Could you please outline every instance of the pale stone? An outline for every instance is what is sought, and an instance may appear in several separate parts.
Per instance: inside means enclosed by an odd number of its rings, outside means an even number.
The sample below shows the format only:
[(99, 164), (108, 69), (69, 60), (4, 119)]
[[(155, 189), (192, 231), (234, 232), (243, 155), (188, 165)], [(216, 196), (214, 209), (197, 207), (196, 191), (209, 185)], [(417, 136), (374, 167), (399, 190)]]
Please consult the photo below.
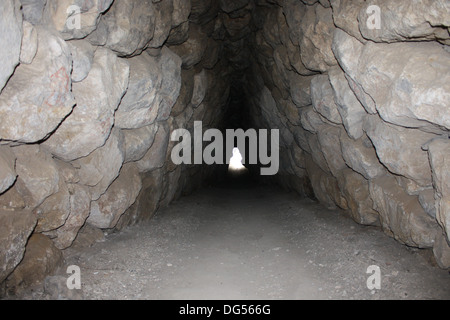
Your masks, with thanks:
[(377, 6), (379, 10), (379, 16), (377, 18), (380, 23), (379, 27), (370, 24), (376, 13), (369, 9), (369, 4), (362, 7), (358, 16), (359, 28), (364, 38), (377, 42), (414, 41), (423, 40), (450, 39), (450, 36), (446, 28), (450, 27), (450, 3), (445, 0), (425, 0), (421, 1), (399, 0), (393, 1), (375, 0), (370, 2), (370, 6)]
[(68, 186), (70, 194), (70, 213), (65, 221), (64, 225), (49, 234), (51, 237), (53, 242), (58, 249), (65, 249), (72, 245), (73, 241), (77, 236), (80, 229), (84, 224), (90, 212), (90, 207), (91, 201), (88, 188), (77, 184), (72, 184)]
[(26, 208), (26, 205), (23, 196), (20, 194), (16, 185), (14, 185), (11, 187), (0, 196), (0, 209), (9, 210), (22, 210)]
[(344, 126), (349, 136), (356, 140), (360, 138), (364, 135), (363, 128), (363, 124), (367, 113), (351, 89), (345, 76), (341, 69), (338, 66), (330, 70), (328, 74), (333, 91), (336, 105)]
[(151, 147), (142, 159), (136, 162), (138, 168), (140, 172), (148, 172), (162, 167), (166, 159), (166, 154), (169, 142), (169, 138), (170, 132), (167, 123), (162, 122), (158, 124), (158, 130), (155, 137), (153, 144)]
[(38, 36), (36, 30), (30, 22), (24, 21), (23, 24), (23, 35), (21, 47), (20, 58), (20, 63), (27, 64), (31, 64), (33, 60), (36, 55), (38, 47)]
[(23, 197), (27, 206), (32, 209), (38, 206), (48, 197), (58, 192), (60, 179), (58, 169), (50, 154), (43, 151), (38, 145), (25, 145), (12, 148), (17, 159), (16, 164), (16, 172), (18, 175), (16, 185), (19, 192)]
[(305, 151), (295, 143), (293, 143), (290, 152), (291, 158), (296, 167), (304, 169), (305, 167)]
[(91, 153), (89, 156), (73, 161), (74, 165), (79, 167), (80, 184), (88, 186), (90, 190), (92, 200), (97, 200), (107, 189), (114, 180), (118, 176), (124, 160), (124, 154), (123, 137), (119, 130), (115, 128), (112, 132), (105, 145)]
[(125, 128), (130, 129), (143, 127), (152, 124), (156, 119), (158, 115), (159, 105), (158, 93), (162, 86), (163, 76), (160, 63), (157, 58), (152, 57), (144, 53), (136, 57), (129, 59), (130, 71), (130, 75), (128, 89), (123, 98), (119, 106), (115, 115), (115, 125), (121, 128)]
[(0, 28), (2, 31), (2, 35), (0, 38), (0, 93), (1, 91), (19, 63), (19, 58), (21, 49), (22, 35), (22, 15), (20, 9), (20, 2), (17, 0), (3, 0), (0, 5)]
[(315, 197), (325, 206), (329, 209), (336, 209), (337, 206), (343, 209), (348, 209), (347, 201), (342, 195), (338, 185), (338, 181), (332, 175), (327, 173), (318, 167), (310, 157), (306, 157), (305, 163), (309, 178), (314, 191)]
[(393, 173), (404, 176), (415, 181), (418, 184), (422, 186), (431, 186), (431, 170), (426, 151), (422, 150), (422, 146), (432, 139), (436, 137), (436, 135), (423, 132), (419, 130), (405, 128), (388, 124), (383, 121), (377, 116), (368, 117), (364, 127), (365, 131), (375, 147), (378, 157), (383, 164)]
[(397, 183), (401, 186), (406, 193), (410, 195), (418, 196), (420, 192), (427, 190), (431, 188), (431, 185), (423, 186), (419, 185), (418, 183), (413, 180), (403, 176), (396, 176)]
[(17, 292), (21, 289), (40, 284), (44, 280), (46, 276), (53, 274), (63, 262), (63, 257), (62, 252), (55, 247), (49, 238), (42, 234), (35, 233), (30, 238), (26, 246), (26, 250), (23, 259), (13, 272), (7, 279), (6, 284), (9, 290)]
[[(333, 20), (336, 26), (355, 38), (362, 42), (366, 41), (361, 34), (359, 27), (358, 17), (362, 9), (366, 10), (372, 3), (368, 3), (364, 0), (330, 0), (331, 6), (333, 10)], [(363, 21), (367, 22), (367, 19)]]
[(181, 82), (181, 73), (182, 59), (176, 54), (166, 47), (162, 47), (161, 54), (159, 61), (161, 66), (162, 74), (162, 82), (160, 90), (158, 91), (159, 107), (157, 121), (164, 121), (168, 119), (171, 113), (172, 108), (175, 104), (180, 94)]
[(128, 129), (135, 129), (147, 126), (157, 121), (167, 120), (170, 115), (172, 108), (177, 100), (180, 93), (181, 83), (181, 59), (169, 49), (163, 46), (160, 56), (156, 58), (150, 56), (144, 53), (140, 56), (130, 59), (131, 76), (128, 90), (123, 98), (115, 116), (115, 125), (121, 128)]
[(4, 193), (16, 180), (17, 175), (15, 169), (15, 164), (16, 158), (10, 147), (6, 146), (0, 146), (0, 194)]
[(438, 231), (433, 249), (433, 252), (436, 259), (436, 261), (441, 268), (446, 269), (450, 268), (450, 246), (444, 234)]
[(327, 75), (319, 75), (314, 77), (311, 81), (311, 94), (312, 104), (315, 110), (328, 120), (336, 124), (342, 124), (342, 119), (340, 113), (338, 112), (338, 108), (335, 102), (333, 90)]
[(420, 191), (418, 197), (420, 203), (423, 208), (427, 214), (434, 218), (436, 218), (436, 208), (435, 199), (434, 194), (435, 196), (435, 191), (432, 189), (425, 189), (427, 190)]
[(303, 129), (304, 129), (312, 133), (317, 133), (320, 127), (324, 125), (326, 123), (325, 122), (318, 112), (315, 110), (313, 106), (309, 106), (301, 109), (300, 112), (301, 122)]
[(8, 211), (0, 208), (0, 283), (2, 283), (5, 279), (14, 269), (19, 263), (22, 260), (28, 238), (32, 232), (36, 224), (36, 218), (30, 211), (26, 210)]
[(191, 12), (191, 0), (173, 0), (172, 24), (172, 28), (176, 27), (188, 21), (189, 16)]
[(59, 171), (60, 176), (66, 183), (67, 184), (71, 184), (78, 183), (80, 179), (79, 178), (78, 172), (76, 168), (70, 163), (54, 158), (55, 163)]
[(71, 112), (75, 102), (71, 89), (71, 82), (70, 75), (72, 68), (72, 61), (69, 48), (65, 41), (52, 32), (39, 28), (38, 33), (39, 48), (32, 64), (21, 64), (17, 68), (0, 96), (0, 139), (30, 143), (37, 142), (45, 138), (54, 131), (67, 115)]
[(91, 202), (91, 210), (87, 222), (92, 225), (99, 228), (113, 228), (117, 223), (120, 217), (135, 201), (142, 187), (141, 179), (139, 175), (139, 171), (135, 165), (131, 163), (123, 166), (119, 176), (111, 185), (105, 193), (98, 200)]
[(292, 133), (295, 141), (298, 146), (303, 150), (306, 152), (311, 153), (311, 150), (309, 146), (308, 139), (308, 135), (310, 135), (311, 134), (300, 125), (293, 125), (289, 124), (289, 129)]
[(367, 43), (358, 62), (358, 71), (350, 75), (376, 103), (376, 109), (384, 120), (391, 123), (407, 127), (422, 127), (429, 130), (438, 130), (440, 126), (450, 130), (450, 116), (448, 112), (448, 101), (450, 101), (450, 53), (445, 51), (441, 45), (432, 43), (405, 43), (381, 44)]
[(73, 63), (73, 68), (71, 77), (73, 82), (79, 82), (85, 79), (88, 75), (92, 67), (95, 52), (95, 48), (86, 40), (74, 40), (68, 42), (70, 48), (72, 53)]
[(129, 162), (141, 160), (153, 144), (158, 127), (158, 126), (155, 122), (154, 124), (137, 129), (127, 130), (122, 130), (124, 138), (125, 156), (125, 162)]
[(45, 6), (46, 6), (47, 0), (20, 0), (22, 7), (23, 18), (27, 21), (34, 25), (36, 25), (41, 21), (43, 14)]
[(152, 39), (147, 46), (151, 48), (158, 48), (162, 46), (168, 38), (170, 31), (172, 27), (172, 21), (171, 17), (174, 10), (173, 4), (173, 0), (162, 0), (153, 4), (154, 8), (155, 16), (155, 29), (154, 34)]
[(70, 213), (70, 194), (66, 184), (63, 179), (59, 179), (58, 192), (55, 193), (46, 198), (43, 203), (33, 210), (33, 213), (38, 217), (38, 223), (36, 227), (35, 231), (40, 233), (56, 229), (62, 226), (65, 222)]
[(70, 116), (64, 121), (58, 129), (43, 145), (54, 155), (64, 160), (69, 161), (77, 159), (88, 155), (96, 149), (104, 145), (106, 140), (110, 134), (114, 121), (114, 114), (128, 85), (129, 69), (128, 62), (123, 59), (118, 58), (111, 50), (100, 48), (95, 52), (94, 62), (87, 78), (81, 82), (73, 84), (73, 91), (77, 101), (77, 105)]
[(425, 248), (433, 247), (436, 234), (439, 227), (435, 219), (426, 214), (418, 201), (417, 197), (408, 195), (396, 182), (392, 176), (388, 175), (370, 181), (370, 195), (374, 202), (374, 208), (379, 212), (381, 224), (385, 233), (393, 237), (397, 240), (405, 244), (416, 247)]
[(341, 190), (347, 201), (351, 217), (359, 224), (368, 225), (377, 225), (379, 221), (378, 213), (373, 208), (373, 202), (370, 196), (369, 189), (369, 182), (364, 177), (350, 169), (343, 170), (339, 180), (340, 191)]
[(283, 100), (279, 101), (279, 106), (281, 111), (286, 117), (289, 122), (294, 125), (299, 125), (301, 122), (300, 113), (301, 113), (298, 107), (289, 99), (287, 100)]
[(380, 163), (374, 148), (369, 139), (365, 136), (357, 140), (350, 139), (345, 132), (341, 132), (340, 139), (340, 144), (343, 157), (347, 165), (367, 179), (373, 179), (383, 175), (386, 173), (386, 169)]
[(89, 41), (94, 40), (94, 44), (103, 42), (106, 47), (116, 52), (121, 56), (139, 55), (147, 46), (154, 36), (156, 15), (155, 6), (151, 0), (130, 0), (128, 1), (116, 1), (102, 18), (96, 31), (90, 36)]
[(340, 143), (340, 136), (343, 129), (340, 127), (328, 125), (324, 125), (318, 132), (317, 135), (321, 150), (327, 163), (328, 167), (333, 175), (338, 179), (341, 175), (343, 170), (347, 167), (345, 162), (343, 158)]
[(329, 67), (336, 65), (337, 62), (331, 49), (335, 27), (333, 21), (331, 8), (325, 8), (318, 4), (311, 6), (307, 6), (305, 15), (301, 22), (301, 26), (303, 34), (300, 43), (301, 57), (304, 64), (310, 70), (325, 72)]
[(450, 139), (445, 137), (442, 139), (436, 139), (426, 146), (428, 153), (432, 170), (433, 184), (435, 189), (436, 209), (436, 219), (446, 232), (447, 238), (450, 242), (450, 156)]
[(333, 50), (340, 64), (350, 79), (349, 83), (359, 100), (370, 114), (378, 112), (384, 120), (398, 125), (409, 127), (421, 127), (427, 130), (439, 130), (438, 126), (448, 128), (450, 120), (446, 111), (449, 91), (450, 55), (440, 45), (432, 43), (405, 43), (383, 44), (368, 43), (364, 45), (342, 31), (337, 30), (334, 37)]
[(86, 0), (59, 0), (57, 1), (47, 1), (44, 14), (46, 15), (46, 19), (53, 24), (55, 28), (59, 31), (65, 40), (76, 39), (80, 39), (84, 38), (95, 30), (102, 14), (108, 10), (113, 2), (113, 0), (85, 1)]
[(159, 207), (162, 191), (161, 185), (162, 185), (164, 176), (163, 173), (163, 169), (156, 169), (146, 174), (142, 181), (142, 191), (136, 200), (138, 204), (138, 216), (134, 218), (136, 222), (137, 221), (147, 220), (151, 218), (155, 213)]
[(81, 228), (77, 236), (72, 245), (72, 248), (77, 250), (92, 247), (95, 243), (99, 242), (103, 242), (106, 240), (104, 231), (89, 224), (85, 223)]
[(356, 96), (368, 113), (373, 114), (377, 113), (375, 103), (372, 98), (364, 90), (361, 85), (354, 81), (353, 77), (357, 72), (358, 66), (358, 62), (362, 54), (364, 46), (361, 42), (340, 29), (336, 29), (333, 36), (332, 49), (341, 68), (345, 71), (347, 79), (351, 88)]
[(321, 149), (317, 134), (313, 134), (308, 136), (308, 142), (311, 153), (312, 158), (315, 164), (315, 166), (319, 167), (324, 173), (329, 174), (331, 175), (331, 171), (325, 158), (324, 154)]

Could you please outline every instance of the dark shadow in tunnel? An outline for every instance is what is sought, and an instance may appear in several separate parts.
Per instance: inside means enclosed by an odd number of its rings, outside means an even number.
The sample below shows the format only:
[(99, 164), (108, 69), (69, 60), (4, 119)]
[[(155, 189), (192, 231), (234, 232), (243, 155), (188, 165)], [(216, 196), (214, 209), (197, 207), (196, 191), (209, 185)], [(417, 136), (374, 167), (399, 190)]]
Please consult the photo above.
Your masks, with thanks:
[[(240, 189), (253, 188), (263, 184), (271, 184), (273, 179), (261, 176), (261, 164), (250, 164), (249, 157), (250, 156), (249, 139), (246, 142), (246, 150), (241, 150), (245, 155), (245, 159), (241, 159), (246, 169), (240, 170), (230, 170), (228, 165), (222, 165), (218, 166), (216, 174), (217, 179), (210, 184), (212, 186), (217, 186), (225, 188), (231, 188)], [(244, 89), (246, 85), (245, 81), (241, 77), (237, 77), (232, 82), (230, 93), (224, 118), (220, 129), (225, 134), (225, 129), (241, 129), (245, 131), (249, 129), (255, 129), (250, 109)], [(226, 154), (225, 149), (223, 154)]]

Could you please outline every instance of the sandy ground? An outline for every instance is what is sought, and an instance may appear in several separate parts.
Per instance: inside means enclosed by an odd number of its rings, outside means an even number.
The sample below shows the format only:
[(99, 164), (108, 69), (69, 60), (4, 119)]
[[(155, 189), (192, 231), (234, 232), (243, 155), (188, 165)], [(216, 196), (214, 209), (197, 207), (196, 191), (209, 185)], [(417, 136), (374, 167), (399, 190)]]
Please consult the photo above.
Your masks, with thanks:
[[(278, 188), (244, 184), (228, 184), (201, 190), (190, 196), (176, 201), (169, 207), (160, 211), (151, 221), (106, 236), (106, 240), (82, 251), (76, 251), (66, 258), (66, 264), (80, 266), (82, 288), (75, 297), (86, 299), (297, 299), (450, 299), (450, 272), (437, 268), (433, 263), (429, 251), (408, 248), (385, 235), (379, 228), (360, 226), (339, 211), (331, 211), (308, 199), (303, 199), (294, 193), (288, 193)], [(374, 265), (380, 267), (381, 289), (369, 289), (366, 282), (372, 274), (367, 273), (367, 268)], [(35, 291), (24, 298), (45, 299), (45, 293)]]

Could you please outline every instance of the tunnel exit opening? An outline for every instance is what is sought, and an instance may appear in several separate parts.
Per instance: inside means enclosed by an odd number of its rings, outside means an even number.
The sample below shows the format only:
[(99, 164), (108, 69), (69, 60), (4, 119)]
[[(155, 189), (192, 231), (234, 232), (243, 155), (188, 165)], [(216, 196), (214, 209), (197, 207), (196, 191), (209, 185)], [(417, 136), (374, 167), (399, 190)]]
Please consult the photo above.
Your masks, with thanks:
[(246, 168), (242, 163), (242, 156), (238, 148), (235, 147), (233, 150), (233, 153), (229, 161), (228, 171), (231, 172), (238, 172), (246, 170)]

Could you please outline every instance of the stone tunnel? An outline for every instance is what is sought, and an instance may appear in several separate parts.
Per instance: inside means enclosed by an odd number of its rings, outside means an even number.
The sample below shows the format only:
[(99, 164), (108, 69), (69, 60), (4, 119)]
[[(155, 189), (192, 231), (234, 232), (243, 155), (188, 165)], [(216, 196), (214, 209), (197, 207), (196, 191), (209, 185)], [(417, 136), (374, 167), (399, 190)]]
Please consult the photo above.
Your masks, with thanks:
[[(158, 244), (156, 224), (162, 223), (165, 216), (185, 224), (218, 218), (236, 217), (236, 225), (227, 232), (224, 224), (205, 235), (210, 241), (231, 235), (245, 243), (261, 245), (266, 238), (266, 270), (281, 255), (287, 259), (272, 290), (254, 287), (261, 295), (253, 294), (241, 280), (223, 290), (232, 298), (266, 297), (282, 298), (315, 297), (307, 275), (302, 281), (311, 293), (289, 294), (283, 291), (296, 277), (303, 264), (293, 258), (304, 247), (304, 254), (322, 245), (319, 226), (294, 249), (268, 241), (285, 228), (289, 229), (292, 244), (305, 234), (305, 226), (312, 221), (338, 218), (333, 232), (374, 232), (396, 249), (418, 258), (437, 284), (431, 296), (410, 293), (409, 298), (449, 298), (450, 238), (450, 1), (444, 0), (197, 0), (1, 0), (0, 13), (0, 296), (8, 298), (44, 282), (48, 294), (56, 284), (58, 269), (65, 272), (74, 250), (108, 251), (97, 247), (131, 233), (146, 232)], [(267, 141), (265, 148), (276, 163), (276, 174), (260, 175), (268, 161), (249, 162), (258, 141), (247, 138), (248, 145), (241, 151), (246, 173), (237, 177), (228, 172), (229, 151), (224, 145), (214, 149), (215, 164), (197, 160), (183, 148), (183, 163), (172, 160), (180, 141), (173, 138), (173, 132), (191, 133), (193, 149), (207, 150), (208, 139), (194, 139), (196, 129), (203, 133), (246, 130), (278, 132), (278, 139)], [(255, 237), (239, 237), (258, 230), (258, 202), (270, 209), (270, 219), (294, 217), (300, 220), (266, 230)], [(334, 284), (328, 293), (321, 287), (324, 298), (375, 298), (379, 293), (366, 289), (364, 281), (362, 291), (353, 293), (342, 284)], [(342, 238), (327, 238), (330, 242), (324, 253), (332, 257), (333, 250), (361, 243), (342, 234)], [(410, 265), (404, 260), (395, 270), (385, 271), (389, 263), (380, 261), (383, 279), (399, 278)], [(182, 247), (191, 244), (198, 230), (187, 227), (173, 235)], [(312, 271), (339, 263), (339, 256), (321, 262), (312, 256), (304, 261)], [(224, 264), (239, 258), (243, 265), (252, 259), (244, 249), (221, 256)], [(236, 202), (254, 214), (239, 216), (225, 198), (242, 195)], [(210, 298), (221, 292), (220, 286), (196, 291)], [(370, 249), (354, 246), (349, 264)], [(149, 265), (162, 257), (149, 242)], [(203, 207), (209, 214), (200, 217), (184, 200)], [(316, 208), (314, 214), (302, 220), (302, 205)], [(360, 278), (367, 279), (366, 267), (378, 264), (367, 257)], [(176, 261), (161, 262), (165, 268), (175, 267)], [(179, 250), (172, 244), (165, 248), (167, 254)], [(150, 297), (197, 297), (170, 294)], [(212, 251), (208, 263), (219, 263)], [(169, 210), (182, 212), (176, 219)], [(254, 273), (261, 271), (255, 262)], [(128, 298), (142, 297), (128, 293)]]

